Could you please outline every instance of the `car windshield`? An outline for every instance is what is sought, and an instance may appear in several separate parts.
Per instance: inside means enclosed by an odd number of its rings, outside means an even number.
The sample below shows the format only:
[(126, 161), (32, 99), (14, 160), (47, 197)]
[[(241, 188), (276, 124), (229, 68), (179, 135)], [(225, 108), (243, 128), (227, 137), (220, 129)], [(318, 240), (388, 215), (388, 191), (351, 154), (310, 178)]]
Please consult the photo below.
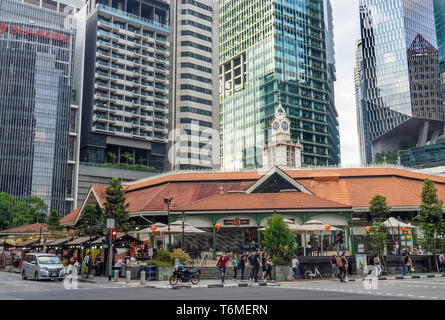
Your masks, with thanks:
[(60, 259), (56, 256), (39, 256), (38, 259), (40, 264), (61, 264), (61, 263)]

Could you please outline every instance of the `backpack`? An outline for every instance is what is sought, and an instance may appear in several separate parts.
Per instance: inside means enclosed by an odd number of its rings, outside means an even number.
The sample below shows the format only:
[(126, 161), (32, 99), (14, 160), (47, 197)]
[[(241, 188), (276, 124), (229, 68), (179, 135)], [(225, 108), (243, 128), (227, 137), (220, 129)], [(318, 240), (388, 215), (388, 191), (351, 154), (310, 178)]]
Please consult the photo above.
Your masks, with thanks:
[(339, 268), (343, 267), (343, 262), (341, 258), (337, 258), (336, 261)]

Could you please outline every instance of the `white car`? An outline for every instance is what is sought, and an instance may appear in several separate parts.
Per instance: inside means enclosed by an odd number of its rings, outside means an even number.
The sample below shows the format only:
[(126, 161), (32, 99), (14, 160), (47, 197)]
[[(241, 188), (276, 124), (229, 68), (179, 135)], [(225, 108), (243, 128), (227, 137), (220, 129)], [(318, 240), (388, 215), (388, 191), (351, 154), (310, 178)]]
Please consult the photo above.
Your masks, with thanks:
[(59, 257), (53, 254), (41, 253), (30, 253), (26, 254), (22, 263), (22, 269), (21, 271), (22, 279), (33, 278), (34, 280), (49, 279), (56, 279), (60, 281), (64, 280), (65, 274), (65, 269)]

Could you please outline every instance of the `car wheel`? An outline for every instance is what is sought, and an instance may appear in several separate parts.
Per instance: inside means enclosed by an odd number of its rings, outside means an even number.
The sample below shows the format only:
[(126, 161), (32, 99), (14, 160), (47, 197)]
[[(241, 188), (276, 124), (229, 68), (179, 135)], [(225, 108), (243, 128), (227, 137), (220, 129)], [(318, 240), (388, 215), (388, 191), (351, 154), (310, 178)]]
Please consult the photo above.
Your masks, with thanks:
[(22, 273), (22, 280), (26, 280), (27, 278), (25, 272), (25, 270), (23, 270)]
[(39, 280), (38, 273), (39, 272), (35, 272), (34, 279), (35, 281)]

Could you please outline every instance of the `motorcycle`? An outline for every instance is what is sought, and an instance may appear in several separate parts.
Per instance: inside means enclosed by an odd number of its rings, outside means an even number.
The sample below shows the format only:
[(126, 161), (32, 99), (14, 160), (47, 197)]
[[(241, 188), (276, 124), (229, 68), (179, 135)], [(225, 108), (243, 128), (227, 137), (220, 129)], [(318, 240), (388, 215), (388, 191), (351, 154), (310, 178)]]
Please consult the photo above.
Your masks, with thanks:
[(186, 269), (181, 263), (180, 265), (176, 265), (172, 275), (169, 280), (169, 282), (172, 286), (178, 284), (179, 280), (184, 283), (191, 282), (193, 285), (197, 285), (200, 281), (201, 269), (197, 267), (193, 267), (190, 269)]

